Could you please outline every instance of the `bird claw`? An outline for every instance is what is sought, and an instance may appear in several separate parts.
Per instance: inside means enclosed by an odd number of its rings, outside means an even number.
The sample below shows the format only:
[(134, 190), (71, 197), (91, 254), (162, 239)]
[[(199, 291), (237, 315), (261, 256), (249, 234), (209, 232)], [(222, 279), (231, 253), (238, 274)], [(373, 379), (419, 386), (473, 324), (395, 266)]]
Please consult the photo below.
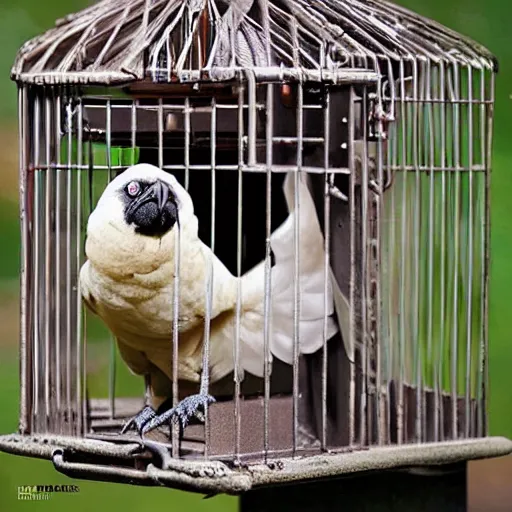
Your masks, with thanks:
[(125, 433), (133, 427), (134, 427), (141, 436), (145, 425), (157, 417), (157, 415), (153, 409), (149, 406), (145, 406), (140, 412), (129, 420), (123, 427), (121, 431), (121, 435)]
[(193, 417), (197, 417), (200, 421), (204, 419), (204, 411), (207, 405), (215, 402), (215, 398), (208, 394), (195, 394), (185, 398), (175, 407), (166, 411), (163, 413), (150, 419), (142, 428), (142, 435), (168, 422), (175, 421), (179, 421), (182, 428), (185, 428)]

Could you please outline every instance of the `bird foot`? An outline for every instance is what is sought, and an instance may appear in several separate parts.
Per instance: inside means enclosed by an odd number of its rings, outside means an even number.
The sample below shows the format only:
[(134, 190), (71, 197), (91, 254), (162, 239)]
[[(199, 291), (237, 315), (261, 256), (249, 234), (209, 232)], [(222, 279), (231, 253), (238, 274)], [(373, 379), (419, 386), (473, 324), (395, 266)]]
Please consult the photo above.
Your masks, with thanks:
[(157, 415), (153, 409), (149, 406), (145, 406), (138, 414), (133, 417), (126, 423), (121, 431), (121, 435), (125, 433), (133, 427), (135, 427), (140, 436), (142, 435), (144, 426), (149, 422), (157, 417)]
[(200, 421), (204, 419), (204, 411), (207, 405), (215, 402), (215, 398), (208, 394), (204, 394), (200, 393), (186, 397), (175, 407), (166, 411), (159, 415), (151, 418), (142, 428), (142, 435), (166, 423), (173, 421), (179, 421), (182, 428), (185, 428), (193, 417), (197, 417)]

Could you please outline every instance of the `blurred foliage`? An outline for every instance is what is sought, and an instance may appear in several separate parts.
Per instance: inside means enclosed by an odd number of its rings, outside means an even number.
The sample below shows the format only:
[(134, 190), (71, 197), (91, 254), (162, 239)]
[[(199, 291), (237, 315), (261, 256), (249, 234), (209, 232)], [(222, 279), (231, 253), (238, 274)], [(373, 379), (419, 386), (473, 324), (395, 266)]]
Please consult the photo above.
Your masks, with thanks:
[[(490, 327), (490, 367), (491, 383), (490, 406), (490, 434), (512, 436), (512, 395), (510, 391), (510, 370), (512, 363), (508, 317), (511, 305), (512, 275), (510, 264), (512, 253), (512, 230), (510, 226), (512, 203), (507, 194), (512, 193), (512, 176), (508, 168), (512, 157), (510, 107), (512, 83), (512, 45), (510, 41), (510, 21), (512, 17), (512, 3), (508, 0), (396, 0), (402, 5), (434, 19), (482, 43), (495, 53), (500, 63), (500, 71), (497, 78), (494, 157), (492, 188), (492, 249)], [(16, 130), (16, 87), (8, 78), (16, 51), (27, 40), (53, 25), (55, 19), (93, 3), (82, 0), (47, 0), (43, 2), (34, 0), (1, 0), (0, 7), (0, 134)], [(65, 495), (54, 497), (51, 501), (34, 505), (43, 510), (71, 506), (78, 510), (89, 510), (95, 506), (104, 509), (108, 507), (133, 510), (163, 507), (191, 510), (235, 510), (236, 500), (226, 497), (203, 500), (196, 495), (162, 489), (141, 488), (123, 485), (80, 481), (80, 496)], [(18, 485), (71, 483), (69, 479), (56, 472), (48, 462), (0, 454), (0, 510), (18, 511), (26, 505), (17, 500), (16, 489)], [(0, 240), (2, 247), (0, 254), (0, 296), (3, 289), (11, 290), (18, 273), (19, 238), (17, 220), (16, 189), (13, 185), (11, 191), (2, 190), (0, 197), (12, 199), (0, 201)], [(16, 430), (18, 407), (18, 366), (15, 346), (16, 340), (0, 340), (0, 358), (2, 362), (0, 374), (0, 433), (7, 433)], [(101, 358), (92, 348), (90, 357), (98, 357), (100, 363), (95, 371), (101, 380), (106, 378), (105, 357)], [(16, 147), (3, 146), (2, 152), (16, 151)], [(124, 381), (131, 378), (122, 371), (118, 378)], [(2, 169), (2, 173), (17, 173), (16, 169)], [(138, 383), (131, 381), (130, 386), (137, 387)], [(1, 183), (16, 183), (11, 179)]]

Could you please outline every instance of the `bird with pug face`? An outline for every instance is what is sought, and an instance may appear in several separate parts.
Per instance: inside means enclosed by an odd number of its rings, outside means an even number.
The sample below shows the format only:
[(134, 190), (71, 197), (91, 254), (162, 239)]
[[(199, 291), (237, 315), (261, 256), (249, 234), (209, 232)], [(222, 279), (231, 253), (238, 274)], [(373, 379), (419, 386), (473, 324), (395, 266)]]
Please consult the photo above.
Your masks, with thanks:
[[(140, 433), (145, 433), (173, 419), (178, 419), (183, 427), (214, 399), (208, 393), (205, 378), (212, 382), (220, 380), (234, 369), (233, 340), (239, 343), (239, 371), (245, 370), (257, 376), (263, 376), (264, 359), (265, 289), (265, 261), (239, 277), (234, 276), (198, 237), (198, 224), (191, 197), (172, 175), (148, 164), (136, 164), (116, 177), (106, 188), (88, 220), (85, 251), (87, 259), (80, 272), (81, 293), (88, 308), (102, 319), (116, 338), (121, 356), (131, 371), (148, 379), (151, 401), (126, 427), (134, 425)], [(295, 223), (298, 222), (299, 270), (300, 295), (298, 325), (299, 349), (300, 353), (313, 353), (322, 346), (325, 334), (328, 340), (339, 331), (334, 318), (334, 306), (331, 285), (327, 282), (327, 312), (324, 307), (325, 279), (323, 238), (312, 199), (302, 176), (298, 176), (299, 209), (295, 207), (295, 175), (291, 173), (286, 176), (283, 188), (290, 215), (271, 235), (270, 243), (275, 259), (270, 275), (271, 297), (269, 312), (271, 354), (291, 365), (294, 353), (295, 267)], [(178, 255), (179, 261), (178, 348), (177, 379), (202, 383), (199, 393), (185, 398), (175, 407), (158, 414), (157, 410), (170, 396), (172, 388), (173, 329), (176, 261)], [(203, 349), (205, 342), (205, 322), (209, 319), (208, 368), (203, 372)], [(208, 276), (212, 276), (210, 300), (207, 291)], [(240, 287), (239, 322), (237, 327), (237, 300)], [(327, 332), (323, 332), (327, 314)]]

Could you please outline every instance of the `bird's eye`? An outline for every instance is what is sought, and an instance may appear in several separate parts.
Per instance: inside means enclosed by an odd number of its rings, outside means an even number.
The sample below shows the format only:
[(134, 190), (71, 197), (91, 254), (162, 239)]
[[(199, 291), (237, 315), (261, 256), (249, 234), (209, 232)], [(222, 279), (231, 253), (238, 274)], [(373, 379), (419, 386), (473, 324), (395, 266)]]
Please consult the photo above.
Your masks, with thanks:
[(133, 198), (140, 194), (141, 188), (140, 184), (136, 181), (132, 181), (127, 185), (126, 190), (127, 194), (131, 197)]

